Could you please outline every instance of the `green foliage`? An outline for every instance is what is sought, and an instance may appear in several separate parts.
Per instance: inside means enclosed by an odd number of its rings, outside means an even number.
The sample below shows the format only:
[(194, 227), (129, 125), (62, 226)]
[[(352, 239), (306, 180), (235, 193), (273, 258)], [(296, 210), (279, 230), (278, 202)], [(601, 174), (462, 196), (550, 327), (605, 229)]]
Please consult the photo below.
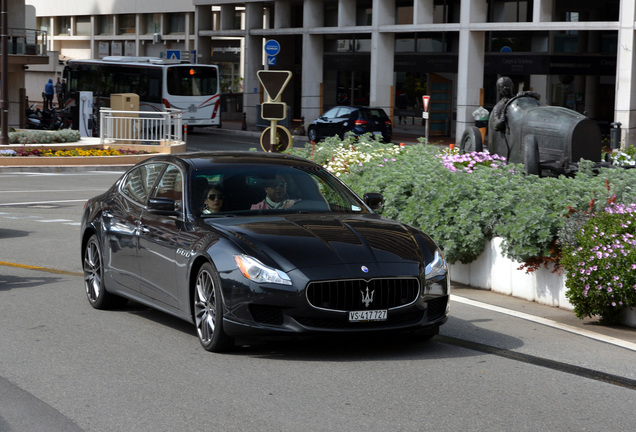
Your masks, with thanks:
[[(323, 145), (309, 146), (295, 153), (327, 166), (338, 160), (348, 160), (337, 174), (359, 195), (369, 192), (381, 192), (385, 198), (381, 214), (413, 226), (429, 234), (442, 248), (449, 263), (471, 263), (483, 252), (486, 242), (495, 236), (503, 238), (502, 251), (505, 256), (522, 263), (530, 270), (551, 260), (567, 272), (567, 294), (579, 317), (597, 315), (607, 322), (615, 320), (621, 308), (636, 306), (636, 241), (633, 236), (636, 223), (636, 203), (629, 215), (605, 215), (607, 203), (628, 204), (636, 202), (636, 170), (611, 168), (594, 169), (592, 162), (581, 160), (576, 177), (542, 178), (524, 175), (522, 166), (487, 162), (473, 164), (457, 158), (454, 168), (447, 165), (453, 152), (421, 143), (403, 149), (371, 140), (364, 140), (365, 146), (350, 138), (344, 142), (334, 138), (326, 141)], [(587, 274), (594, 249), (603, 247), (617, 250), (597, 263), (592, 276)], [(612, 245), (613, 236), (628, 236), (621, 239), (620, 251)], [(589, 226), (605, 233), (602, 239)], [(487, 160), (482, 155), (474, 159)]]
[(10, 144), (41, 144), (60, 143), (75, 142), (79, 141), (80, 137), (79, 131), (70, 129), (63, 129), (56, 131), (30, 130), (25, 130), (9, 133), (9, 140)]
[(565, 247), (561, 263), (567, 275), (566, 286), (568, 290), (565, 294), (573, 305), (576, 316), (581, 317), (599, 315), (602, 322), (611, 323), (617, 322), (621, 312), (625, 307), (636, 307), (636, 237), (634, 236), (636, 224), (636, 204), (626, 206), (613, 204), (608, 208), (590, 216), (587, 221), (581, 224), (575, 236), (578, 244)]

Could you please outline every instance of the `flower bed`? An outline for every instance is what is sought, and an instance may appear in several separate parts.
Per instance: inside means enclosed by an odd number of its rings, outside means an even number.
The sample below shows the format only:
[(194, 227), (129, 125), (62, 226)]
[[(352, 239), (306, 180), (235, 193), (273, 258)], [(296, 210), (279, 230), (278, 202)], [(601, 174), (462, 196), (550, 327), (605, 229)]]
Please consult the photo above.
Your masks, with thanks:
[(66, 130), (59, 131), (18, 131), (10, 133), (11, 142), (21, 142), (21, 144), (13, 144), (0, 146), (0, 166), (67, 166), (96, 165), (131, 165), (159, 153), (178, 153), (185, 152), (186, 146), (185, 142), (164, 142), (157, 145), (135, 144), (117, 144), (113, 143), (101, 144), (99, 138), (80, 138), (78, 131)]

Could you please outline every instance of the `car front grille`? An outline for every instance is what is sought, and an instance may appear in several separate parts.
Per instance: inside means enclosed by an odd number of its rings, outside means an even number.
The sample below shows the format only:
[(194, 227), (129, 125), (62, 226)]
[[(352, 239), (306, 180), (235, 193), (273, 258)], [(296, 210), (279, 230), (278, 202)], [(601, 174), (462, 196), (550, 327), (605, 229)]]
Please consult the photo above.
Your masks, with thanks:
[(368, 281), (361, 279), (314, 282), (309, 283), (306, 290), (307, 299), (310, 305), (321, 309), (337, 311), (384, 309), (393, 309), (412, 304), (417, 298), (421, 289), (418, 278), (383, 278), (381, 279), (372, 279)]

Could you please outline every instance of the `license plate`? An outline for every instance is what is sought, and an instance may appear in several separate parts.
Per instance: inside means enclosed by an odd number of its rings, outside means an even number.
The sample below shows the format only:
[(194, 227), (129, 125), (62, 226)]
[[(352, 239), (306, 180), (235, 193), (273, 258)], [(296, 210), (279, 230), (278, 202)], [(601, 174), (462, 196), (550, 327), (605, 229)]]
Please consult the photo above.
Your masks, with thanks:
[(357, 322), (380, 321), (385, 321), (387, 318), (387, 310), (369, 310), (365, 311), (349, 311), (349, 322)]

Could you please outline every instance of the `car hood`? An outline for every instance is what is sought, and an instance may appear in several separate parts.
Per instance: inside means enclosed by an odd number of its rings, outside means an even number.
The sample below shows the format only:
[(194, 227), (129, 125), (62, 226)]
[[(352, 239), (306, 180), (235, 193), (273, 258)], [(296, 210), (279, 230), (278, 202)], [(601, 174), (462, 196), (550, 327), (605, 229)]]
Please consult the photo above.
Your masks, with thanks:
[(245, 218), (232, 218), (214, 219), (209, 222), (216, 228), (223, 231), (239, 245), (244, 251), (269, 265), (274, 265), (284, 271), (320, 266), (320, 267), (356, 264), (370, 265), (376, 263), (424, 263), (423, 255), (417, 240), (411, 230), (401, 223), (381, 218), (376, 215), (318, 215), (297, 214), (280, 216), (260, 216)]

